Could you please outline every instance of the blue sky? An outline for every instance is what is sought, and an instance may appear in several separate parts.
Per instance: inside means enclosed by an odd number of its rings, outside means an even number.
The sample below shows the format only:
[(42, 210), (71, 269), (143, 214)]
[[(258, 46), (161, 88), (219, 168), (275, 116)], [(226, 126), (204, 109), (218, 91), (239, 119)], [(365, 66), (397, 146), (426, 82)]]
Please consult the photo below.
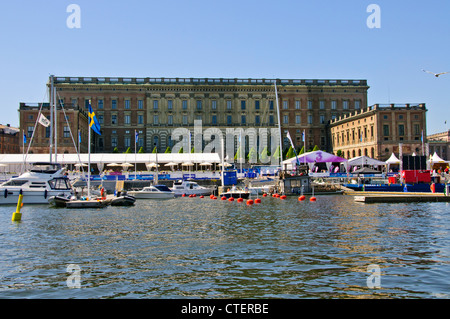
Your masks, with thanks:
[[(427, 103), (428, 134), (445, 131), (450, 123), (450, 73), (437, 78), (421, 70), (425, 69), (437, 72), (450, 71), (449, 51), (450, 47), (450, 0), (408, 1), (363, 0), (279, 1), (252, 0), (204, 1), (161, 1), (51, 0), (31, 1), (20, 0), (3, 2), (0, 12), (0, 98), (1, 124), (18, 125), (18, 108), (20, 102), (41, 102), (48, 99), (45, 85), (50, 74), (62, 76), (184, 77), (278, 78), (317, 79), (367, 79), (369, 84), (368, 103)], [(370, 14), (365, 10), (372, 2), (381, 8), (381, 27), (370, 29), (365, 22)], [(65, 9), (72, 3), (80, 6), (81, 28), (68, 29), (66, 21), (70, 14)]]

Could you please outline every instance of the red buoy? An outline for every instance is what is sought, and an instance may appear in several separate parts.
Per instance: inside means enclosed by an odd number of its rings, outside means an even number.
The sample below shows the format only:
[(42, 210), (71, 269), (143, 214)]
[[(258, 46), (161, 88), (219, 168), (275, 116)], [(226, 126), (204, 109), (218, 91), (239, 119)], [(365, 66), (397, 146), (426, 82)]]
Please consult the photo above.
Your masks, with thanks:
[(305, 195), (301, 195), (298, 199), (300, 201), (304, 201), (306, 199)]
[(260, 198), (256, 198), (254, 202), (257, 203), (261, 203), (261, 199)]
[(281, 195), (279, 198), (283, 200), (286, 199), (287, 196), (285, 195)]
[(316, 201), (316, 197), (312, 196), (310, 199), (311, 202), (315, 202)]
[(247, 200), (247, 205), (253, 205), (254, 201), (252, 199), (248, 199), (250, 200)]
[(223, 197), (222, 195), (221, 200), (226, 200), (227, 199), (224, 195)]
[(237, 199), (237, 202), (243, 202), (243, 197), (242, 199), (241, 197)]
[(267, 194), (265, 193), (264, 192), (263, 197), (267, 197)]
[(182, 197), (185, 197), (186, 195), (187, 194), (182, 194)]
[(229, 200), (231, 202), (235, 200), (233, 199), (235, 198), (232, 197), (228, 198), (228, 202)]
[(201, 194), (200, 198), (204, 198), (203, 194), (202, 196)]

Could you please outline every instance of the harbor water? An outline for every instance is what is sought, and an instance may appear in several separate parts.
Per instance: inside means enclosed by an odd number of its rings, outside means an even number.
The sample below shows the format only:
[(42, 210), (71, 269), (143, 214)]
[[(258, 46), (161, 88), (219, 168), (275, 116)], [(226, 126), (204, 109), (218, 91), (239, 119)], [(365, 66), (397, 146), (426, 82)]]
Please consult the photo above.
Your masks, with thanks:
[(450, 298), (450, 203), (405, 203), (371, 204), (355, 203), (352, 196), (334, 195), (317, 195), (317, 202), (299, 201), (294, 196), (283, 200), (270, 197), (262, 198), (262, 203), (249, 206), (243, 203), (189, 197), (166, 200), (139, 200), (134, 207), (109, 207), (91, 210), (51, 208), (46, 205), (25, 205), (22, 209), (22, 221), (16, 222), (10, 221), (15, 206), (0, 206), (0, 298), (208, 298), (287, 298)]

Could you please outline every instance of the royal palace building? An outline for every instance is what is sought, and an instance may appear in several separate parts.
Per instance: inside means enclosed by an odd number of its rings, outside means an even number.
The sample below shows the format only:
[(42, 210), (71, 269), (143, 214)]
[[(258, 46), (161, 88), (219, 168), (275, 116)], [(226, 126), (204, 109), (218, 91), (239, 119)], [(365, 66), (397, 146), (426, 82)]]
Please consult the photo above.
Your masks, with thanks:
[[(91, 152), (112, 152), (116, 147), (121, 153), (129, 148), (134, 151), (136, 130), (139, 136), (136, 147), (150, 153), (156, 145), (159, 152), (164, 152), (167, 147), (173, 147), (172, 133), (174, 129), (182, 127), (194, 131), (194, 121), (201, 121), (203, 129), (213, 127), (225, 132), (227, 128), (278, 128), (280, 123), (283, 139), (283, 149), (291, 146), (286, 137), (288, 130), (296, 148), (312, 149), (316, 144), (320, 149), (329, 151), (333, 148), (327, 126), (329, 121), (340, 118), (366, 108), (368, 86), (366, 80), (247, 79), (201, 78), (156, 78), (64, 77), (54, 76), (53, 80), (59, 112), (62, 106), (73, 111), (73, 132), (82, 131), (82, 141), (87, 139), (87, 121), (84, 120), (88, 109), (89, 101), (101, 125), (101, 135), (92, 134)], [(30, 130), (32, 120), (29, 107), (24, 104), (20, 106), (21, 120), (21, 129)], [(64, 136), (65, 129), (64, 114), (58, 118), (60, 133)], [(48, 134), (42, 133), (39, 141), (44, 142)], [(277, 99), (279, 104), (279, 119), (276, 104)], [(301, 137), (305, 131), (305, 144)], [(276, 98), (275, 87), (277, 88), (278, 99)]]
[(343, 115), (331, 120), (329, 127), (331, 137), (332, 151), (341, 155), (346, 158), (351, 158), (363, 155), (380, 160), (387, 160), (392, 153), (400, 154), (400, 146), (403, 155), (426, 155), (425, 143), (426, 135), (426, 107), (423, 102), (422, 104), (393, 104), (383, 105), (377, 104)]

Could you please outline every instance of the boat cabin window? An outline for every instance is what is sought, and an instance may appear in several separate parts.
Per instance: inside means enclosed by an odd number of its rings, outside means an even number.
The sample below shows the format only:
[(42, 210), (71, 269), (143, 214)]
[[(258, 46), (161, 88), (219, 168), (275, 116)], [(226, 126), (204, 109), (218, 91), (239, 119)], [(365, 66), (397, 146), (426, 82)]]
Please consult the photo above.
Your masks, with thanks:
[(33, 165), (33, 166), (30, 170), (31, 172), (42, 173), (53, 174), (57, 172), (60, 168), (60, 166), (56, 164), (44, 163), (37, 163)]
[(52, 189), (61, 190), (66, 190), (71, 188), (69, 183), (67, 179), (61, 178), (58, 178), (48, 181), (49, 184)]
[(163, 185), (158, 185), (154, 187), (161, 191), (166, 192), (171, 192), (171, 191), (167, 186)]
[(20, 186), (28, 182), (28, 180), (18, 179), (12, 179), (8, 181), (3, 184), (3, 186)]

